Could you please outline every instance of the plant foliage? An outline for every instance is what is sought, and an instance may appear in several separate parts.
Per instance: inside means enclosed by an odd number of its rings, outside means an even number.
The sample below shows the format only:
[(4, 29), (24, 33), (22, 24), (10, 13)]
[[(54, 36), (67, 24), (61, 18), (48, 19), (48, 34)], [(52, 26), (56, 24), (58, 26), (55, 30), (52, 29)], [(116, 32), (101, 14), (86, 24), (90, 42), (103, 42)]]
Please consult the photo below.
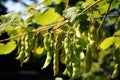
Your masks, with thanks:
[[(53, 0), (44, 0), (42, 3), (29, 6), (26, 8), (26, 12), (27, 18), (26, 18), (22, 20), (21, 19), (23, 15), (13, 13), (9, 13), (5, 15), (1, 15), (0, 18), (0, 35), (1, 35), (6, 32), (9, 36), (9, 38), (1, 40), (0, 41), (0, 55), (5, 55), (10, 53), (14, 50), (16, 49), (18, 50), (16, 59), (19, 60), (21, 65), (29, 61), (31, 53), (38, 54), (41, 56), (46, 55), (46, 59), (42, 69), (46, 68), (53, 60), (53, 68), (54, 76), (55, 76), (61, 71), (59, 68), (59, 64), (61, 63), (65, 65), (65, 70), (64, 68), (63, 75), (69, 76), (71, 80), (82, 78), (80, 79), (85, 80), (109, 80), (110, 78), (114, 78), (120, 75), (120, 60), (117, 58), (120, 58), (120, 44), (119, 39), (120, 41), (119, 15), (115, 16), (116, 17), (109, 18), (110, 12), (120, 5), (120, 2), (117, 0), (81, 0), (77, 1), (74, 5), (69, 4), (69, 0), (57, 0), (54, 2), (51, 1)], [(110, 28), (105, 27), (105, 20), (109, 17), (108, 22), (110, 25), (114, 24), (116, 20), (118, 20), (118, 24), (113, 34), (110, 35)], [(104, 67), (101, 66), (105, 63), (111, 67), (106, 67), (108, 68), (110, 72), (105, 71)], [(44, 4), (45, 6), (46, 7), (40, 9), (36, 9), (40, 4)], [(64, 10), (61, 10), (60, 4), (64, 5)], [(11, 40), (6, 43), (2, 43), (7, 40)], [(99, 75), (95, 75), (98, 73), (103, 73)], [(107, 55), (111, 55), (110, 56), (106, 58)], [(53, 7), (53, 2), (55, 4)], [(112, 56), (112, 61), (111, 59)], [(108, 62), (105, 61), (107, 60)]]

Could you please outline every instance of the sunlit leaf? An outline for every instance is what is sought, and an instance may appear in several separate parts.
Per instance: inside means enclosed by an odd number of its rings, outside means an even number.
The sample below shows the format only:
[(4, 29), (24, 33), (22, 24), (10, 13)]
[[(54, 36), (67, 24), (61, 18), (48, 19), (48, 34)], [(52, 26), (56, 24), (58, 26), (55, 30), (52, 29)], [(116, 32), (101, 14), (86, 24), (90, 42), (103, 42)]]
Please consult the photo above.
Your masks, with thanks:
[(100, 18), (101, 16), (100, 12), (96, 11), (93, 12), (94, 16), (93, 14), (94, 18)]
[(117, 38), (116, 36), (114, 43), (116, 49), (120, 48), (120, 38)]
[(34, 14), (29, 15), (26, 19), (25, 18), (24, 24), (28, 24), (31, 23), (34, 16)]
[(44, 48), (42, 47), (43, 48), (39, 47), (36, 49), (36, 53), (40, 55), (44, 52)]
[[(109, 5), (106, 1), (107, 0), (104, 0), (99, 3), (97, 4), (99, 5), (98, 9), (102, 15), (103, 14), (106, 13)], [(103, 5), (104, 5), (104, 6), (103, 7)]]
[(63, 0), (56, 0), (56, 4), (60, 4), (62, 1)]
[(44, 0), (43, 3), (43, 4), (47, 5), (51, 5), (52, 4), (52, 0)]
[(57, 12), (56, 13), (54, 8), (50, 8), (42, 14), (40, 13), (39, 12), (35, 14), (34, 19), (35, 22), (40, 25), (46, 25), (51, 24), (58, 21), (61, 21), (62, 18), (61, 17)]
[(86, 0), (86, 1), (82, 6), (85, 8), (91, 4), (94, 3), (94, 0)]
[(0, 55), (5, 55), (11, 53), (16, 47), (16, 42), (15, 41), (11, 41), (6, 44), (0, 43)]
[(14, 27), (13, 28), (13, 30), (17, 28), (20, 22), (21, 22), (20, 19), (21, 16), (17, 14), (13, 13), (11, 13), (4, 15), (0, 16), (0, 22), (1, 20), (0, 29), (0, 33), (5, 32), (8, 28), (10, 26)]
[(115, 16), (114, 18), (110, 18), (108, 21), (109, 25), (113, 25), (116, 21), (116, 20)]
[(120, 2), (119, 0), (107, 0), (109, 1), (113, 1), (112, 4), (111, 9), (110, 7), (111, 10), (116, 8), (118, 4), (119, 6)]
[(80, 7), (71, 7), (63, 11), (63, 14), (65, 18), (70, 20), (70, 22), (74, 21), (76, 19), (81, 15), (80, 12), (81, 11)]
[(114, 35), (115, 36), (119, 36), (120, 34), (120, 30), (119, 30), (115, 32)]
[(104, 50), (107, 49), (112, 45), (113, 45), (115, 38), (116, 37), (108, 37), (110, 38), (106, 38), (100, 45), (100, 49)]

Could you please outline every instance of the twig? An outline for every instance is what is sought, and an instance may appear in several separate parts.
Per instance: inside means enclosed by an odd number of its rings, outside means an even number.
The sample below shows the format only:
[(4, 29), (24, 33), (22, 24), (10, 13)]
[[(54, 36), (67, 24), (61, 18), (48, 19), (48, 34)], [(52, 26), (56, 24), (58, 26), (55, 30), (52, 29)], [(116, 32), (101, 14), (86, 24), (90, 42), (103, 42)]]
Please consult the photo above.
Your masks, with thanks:
[(66, 5), (65, 9), (67, 9), (69, 4), (69, 0), (66, 0)]
[(84, 13), (85, 12), (96, 4), (100, 2), (102, 0), (98, 0), (96, 1), (92, 4), (85, 8), (81, 13)]
[(102, 22), (98, 28), (97, 31), (98, 33), (99, 31), (103, 26), (108, 14), (111, 6), (112, 5), (112, 1), (111, 1), (107, 10), (106, 14), (105, 14)]
[(21, 34), (11, 37), (4, 39), (0, 40), (0, 42), (8, 41), (8, 40), (16, 38), (24, 35), (28, 33), (27, 32), (22, 34)]
[(1, 40), (0, 41), (1, 42), (8, 41), (8, 40), (16, 38), (22, 36), (26, 34), (37, 32), (41, 32), (49, 29), (59, 24), (61, 24), (58, 26), (61, 26), (69, 22), (69, 20), (65, 20), (63, 21), (57, 22), (57, 23), (46, 26), (41, 27), (37, 29), (35, 29), (30, 32), (26, 32), (12, 37)]
[(61, 25), (59, 26), (61, 26), (69, 22), (69, 20), (66, 20), (58, 22), (57, 23), (46, 26), (41, 27), (37, 29), (32, 30), (31, 32), (38, 32), (36, 31), (41, 32), (47, 30), (59, 24)]
[[(8, 41), (8, 40), (16, 38), (24, 35), (32, 32), (38, 32), (38, 33), (49, 29), (59, 24), (61, 25), (57, 28), (57, 29), (61, 26), (69, 22), (69, 20), (66, 20), (53, 24), (46, 26), (41, 27), (37, 29), (35, 29), (30, 32), (26, 32), (12, 37), (1, 40), (0, 41), (1, 42)], [(102, 0), (98, 0), (83, 10), (81, 13), (84, 13), (85, 12), (96, 4), (100, 2)], [(66, 8), (67, 6), (68, 8), (69, 0), (67, 0)], [(44, 1), (36, 5), (36, 7), (42, 4)], [(56, 29), (55, 27), (54, 31)]]

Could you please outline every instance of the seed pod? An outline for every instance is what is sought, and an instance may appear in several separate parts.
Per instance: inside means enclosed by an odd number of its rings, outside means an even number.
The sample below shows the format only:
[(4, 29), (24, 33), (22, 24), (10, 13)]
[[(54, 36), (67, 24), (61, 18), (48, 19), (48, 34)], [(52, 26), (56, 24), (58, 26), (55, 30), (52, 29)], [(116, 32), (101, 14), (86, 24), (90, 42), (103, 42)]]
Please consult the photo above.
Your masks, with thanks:
[(66, 54), (65, 56), (65, 52), (62, 48), (62, 53), (60, 55), (60, 60), (62, 64), (65, 64), (65, 60)]
[(119, 64), (115, 64), (114, 69), (114, 70), (111, 77), (114, 78), (118, 76), (120, 70), (119, 69), (120, 65), (119, 67)]
[(44, 47), (46, 50), (50, 50), (50, 42), (49, 37), (51, 36), (47, 35), (48, 36), (45, 36), (43, 43), (44, 41)]
[(54, 77), (59, 71), (59, 55), (57, 50), (53, 50), (56, 52), (54, 52), (53, 61), (53, 65)]
[(55, 36), (54, 34), (54, 40), (55, 38), (54, 43), (55, 41), (54, 46), (54, 50), (53, 61), (53, 65), (54, 77), (59, 71), (59, 49), (61, 42), (59, 38), (58, 40), (59, 35), (57, 35)]
[(30, 42), (32, 41), (29, 40), (30, 38), (28, 34), (26, 35), (25, 36), (25, 51), (24, 52), (25, 54), (23, 63), (27, 63), (29, 61), (30, 57)]
[(65, 63), (66, 67), (63, 73), (65, 75), (67, 75), (71, 77), (72, 75), (72, 64), (70, 60), (66, 65)]
[(25, 45), (23, 44), (25, 44), (24, 39), (25, 41), (25, 36), (21, 36), (20, 39), (18, 50), (18, 56), (15, 58), (18, 60), (20, 60), (20, 65), (22, 66), (24, 59), (24, 58), (25, 52), (24, 54), (25, 49)]
[(73, 43), (73, 48), (72, 61), (72, 68), (73, 70), (72, 77), (70, 78), (74, 79), (78, 78), (80, 73), (80, 61), (81, 63), (80, 55), (82, 51), (82, 48), (80, 44), (79, 43), (80, 39), (76, 36), (74, 34), (73, 40), (74, 38)]
[(86, 72), (89, 72), (91, 68), (92, 64), (92, 53), (91, 49), (92, 49), (88, 44), (87, 48), (85, 60), (86, 61), (85, 65), (86, 63), (85, 67), (86, 65)]
[(52, 59), (53, 53), (53, 47), (51, 45), (51, 39), (50, 35), (52, 34), (47, 35), (44, 39), (44, 47), (47, 52), (47, 56), (44, 64), (42, 68), (40, 69), (43, 69), (47, 67), (50, 63)]
[(71, 50), (70, 45), (71, 47), (70, 38), (69, 37), (65, 37), (64, 41), (64, 45), (65, 55), (66, 56), (65, 59), (66, 71), (68, 76), (72, 76), (72, 69), (71, 56)]
[(114, 60), (116, 64), (114, 66), (114, 70), (111, 77), (113, 78), (117, 77), (120, 73), (120, 54), (119, 56), (120, 50), (119, 49), (115, 49), (117, 50), (114, 50), (113, 56), (113, 60)]
[(72, 74), (72, 79), (75, 79), (79, 77), (80, 67), (80, 66), (79, 62), (73, 61), (75, 62), (72, 62), (73, 73)]

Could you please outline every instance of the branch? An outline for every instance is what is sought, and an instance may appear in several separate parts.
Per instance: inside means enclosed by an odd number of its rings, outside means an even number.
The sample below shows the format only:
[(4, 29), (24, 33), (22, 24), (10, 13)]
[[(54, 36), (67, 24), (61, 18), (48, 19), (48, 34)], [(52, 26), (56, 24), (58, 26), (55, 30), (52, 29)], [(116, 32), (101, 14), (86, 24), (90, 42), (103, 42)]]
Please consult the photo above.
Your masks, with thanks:
[(97, 31), (98, 33), (99, 31), (103, 26), (108, 14), (111, 6), (112, 5), (112, 1), (111, 1), (107, 10), (106, 14), (105, 14), (102, 22), (98, 28)]
[(49, 29), (54, 27), (55, 26), (59, 24), (59, 26), (61, 26), (69, 22), (69, 20), (66, 20), (58, 22), (57, 23), (45, 26), (41, 27), (37, 29), (34, 29), (30, 32), (26, 32), (12, 37), (1, 40), (0, 41), (1, 42), (8, 41), (8, 40), (16, 38), (22, 36), (26, 34), (37, 32), (41, 32)]
[(81, 13), (84, 13), (85, 12), (92, 7), (101, 1), (102, 0), (98, 0), (96, 1), (92, 4), (85, 8)]
[(66, 5), (65, 9), (67, 9), (69, 4), (69, 0), (66, 0)]
[[(37, 29), (35, 29), (30, 32), (26, 32), (12, 37), (1, 40), (0, 41), (1, 42), (8, 41), (8, 40), (16, 38), (22, 36), (26, 34), (28, 34), (32, 32), (32, 33), (37, 32), (38, 32), (38, 33), (49, 29), (59, 24), (60, 24), (59, 27), (56, 28), (58, 28), (63, 25), (69, 22), (69, 20), (65, 20), (63, 21), (57, 22), (57, 23), (45, 26), (41, 27)], [(98, 0), (83, 10), (81, 13), (84, 13), (85, 12), (96, 4), (100, 2), (102, 0)], [(40, 3), (39, 3), (34, 7), (36, 7), (42, 4), (44, 1)], [(66, 8), (68, 6), (69, 0), (67, 0)], [(55, 27), (54, 31), (56, 29)]]

